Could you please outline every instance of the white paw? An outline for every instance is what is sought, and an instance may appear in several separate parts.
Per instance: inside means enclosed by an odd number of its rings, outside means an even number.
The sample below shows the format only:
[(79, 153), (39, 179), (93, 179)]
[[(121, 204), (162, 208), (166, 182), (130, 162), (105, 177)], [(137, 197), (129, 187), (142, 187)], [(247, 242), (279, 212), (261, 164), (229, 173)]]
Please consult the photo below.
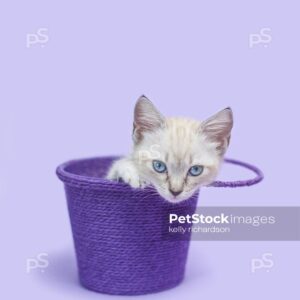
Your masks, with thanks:
[(127, 159), (122, 159), (120, 160), (115, 162), (112, 166), (108, 173), (107, 178), (107, 179), (114, 180), (120, 180), (130, 185), (131, 187), (136, 188), (141, 188), (146, 187), (147, 183), (141, 179), (138, 173), (138, 171), (134, 165), (133, 162)]

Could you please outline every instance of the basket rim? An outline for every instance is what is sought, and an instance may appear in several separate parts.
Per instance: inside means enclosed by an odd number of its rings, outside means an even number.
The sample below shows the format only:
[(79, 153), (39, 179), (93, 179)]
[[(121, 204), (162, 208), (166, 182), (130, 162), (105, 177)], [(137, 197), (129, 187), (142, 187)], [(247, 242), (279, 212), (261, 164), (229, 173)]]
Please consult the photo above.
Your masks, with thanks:
[(108, 160), (106, 159), (114, 160), (118, 159), (122, 156), (112, 156), (106, 155), (108, 156), (98, 156), (85, 158), (75, 159), (70, 160), (63, 163), (59, 165), (56, 169), (56, 174), (61, 181), (67, 184), (72, 185), (80, 186), (85, 187), (83, 186), (93, 187), (91, 186), (99, 187), (103, 186), (108, 187), (117, 188), (119, 187), (123, 189), (130, 186), (125, 183), (111, 180), (101, 177), (94, 177), (82, 175), (75, 174), (66, 170), (66, 168), (75, 163), (85, 162), (87, 161), (99, 159), (102, 160)]
[[(66, 171), (67, 167), (75, 163), (79, 163), (84, 161), (95, 160), (117, 160), (123, 156), (117, 155), (108, 155), (106, 156), (99, 156), (84, 158), (77, 159), (73, 159), (59, 165), (56, 169), (56, 173), (59, 179), (66, 184), (76, 186), (92, 188), (103, 188), (103, 187), (123, 190), (126, 189), (133, 191), (138, 192), (142, 190), (155, 189), (151, 186), (146, 186), (145, 188), (141, 189), (132, 188), (131, 186), (123, 182), (115, 181), (111, 180), (101, 177), (94, 177), (82, 175), (75, 174), (71, 172)], [(233, 181), (215, 181), (206, 187), (231, 187), (231, 188), (247, 186), (255, 185), (263, 180), (264, 176), (260, 169), (248, 163), (233, 159), (225, 158), (223, 162), (227, 163), (245, 168), (255, 173), (256, 176), (250, 179)]]

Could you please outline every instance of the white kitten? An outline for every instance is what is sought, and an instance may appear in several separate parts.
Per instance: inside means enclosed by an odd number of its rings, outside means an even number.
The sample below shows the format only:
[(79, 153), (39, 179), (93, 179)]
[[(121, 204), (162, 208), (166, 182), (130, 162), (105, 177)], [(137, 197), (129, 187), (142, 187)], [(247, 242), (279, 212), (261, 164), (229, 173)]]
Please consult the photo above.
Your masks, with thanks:
[(210, 184), (216, 177), (225, 152), (228, 146), (233, 122), (233, 118), (231, 109), (227, 108), (219, 112), (205, 121), (201, 122), (195, 120), (183, 118), (165, 118), (145, 96), (141, 96), (136, 103), (134, 114), (134, 127), (133, 134), (134, 148), (132, 154), (115, 162), (111, 167), (106, 178), (113, 180), (122, 180), (135, 188), (143, 187), (149, 184), (153, 185), (159, 194), (167, 200), (171, 202), (179, 202), (188, 198), (201, 186)]

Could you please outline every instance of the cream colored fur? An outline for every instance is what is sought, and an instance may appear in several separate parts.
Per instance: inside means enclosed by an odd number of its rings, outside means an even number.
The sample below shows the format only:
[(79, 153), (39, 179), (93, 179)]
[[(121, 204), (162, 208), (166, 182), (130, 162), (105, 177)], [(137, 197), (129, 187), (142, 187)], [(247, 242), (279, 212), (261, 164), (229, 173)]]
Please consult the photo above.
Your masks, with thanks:
[[(132, 153), (128, 156), (117, 161), (113, 164), (108, 173), (107, 178), (113, 180), (121, 179), (135, 188), (141, 188), (150, 184), (154, 186), (159, 194), (167, 200), (174, 203), (182, 201), (190, 197), (199, 187), (210, 184), (216, 177), (225, 152), (229, 142), (233, 122), (231, 109), (227, 108), (213, 116), (207, 120), (202, 122), (186, 118), (164, 118), (147, 97), (143, 96), (139, 98), (135, 107), (134, 122), (134, 130), (133, 134), (134, 146)], [(159, 173), (153, 169), (153, 160), (158, 160), (163, 162), (167, 167), (167, 171), (163, 173)], [(203, 172), (198, 176), (191, 176), (188, 172), (190, 168), (195, 165), (203, 166)], [(180, 192), (178, 195), (174, 196), (171, 191), (176, 191)]]

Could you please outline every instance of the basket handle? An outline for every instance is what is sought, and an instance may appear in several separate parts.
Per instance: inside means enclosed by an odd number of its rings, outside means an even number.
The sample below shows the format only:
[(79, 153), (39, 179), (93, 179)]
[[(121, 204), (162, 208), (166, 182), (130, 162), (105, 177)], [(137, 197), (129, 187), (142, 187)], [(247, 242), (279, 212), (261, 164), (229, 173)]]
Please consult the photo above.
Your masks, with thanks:
[(237, 165), (250, 170), (254, 172), (256, 175), (254, 178), (245, 180), (231, 181), (215, 181), (209, 185), (207, 186), (212, 187), (228, 187), (233, 188), (238, 187), (249, 186), (254, 185), (260, 182), (264, 177), (263, 173), (260, 169), (255, 166), (251, 165), (251, 164), (240, 161), (234, 159), (230, 159), (226, 158), (225, 160), (224, 158), (224, 162), (229, 163), (235, 165)]

